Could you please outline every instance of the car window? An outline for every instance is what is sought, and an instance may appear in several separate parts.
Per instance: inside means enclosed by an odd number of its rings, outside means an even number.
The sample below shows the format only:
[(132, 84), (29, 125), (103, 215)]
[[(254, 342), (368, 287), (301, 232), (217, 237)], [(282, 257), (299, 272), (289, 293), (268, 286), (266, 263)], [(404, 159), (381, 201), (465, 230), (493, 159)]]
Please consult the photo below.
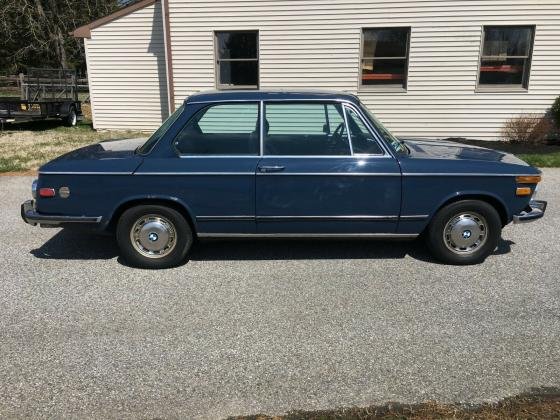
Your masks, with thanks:
[(259, 155), (260, 149), (259, 108), (258, 103), (241, 103), (237, 104), (220, 104), (211, 106), (200, 111), (188, 122), (174, 140), (174, 147), (182, 155)]
[(184, 105), (179, 108), (170, 116), (167, 119), (150, 137), (142, 146), (137, 149), (138, 154), (145, 154), (149, 152), (154, 146), (163, 136), (184, 111)]
[(264, 134), (264, 155), (304, 156), (335, 155), (347, 155), (351, 154), (345, 127), (341, 104), (328, 103), (267, 103), (265, 107)]
[(354, 154), (383, 154), (382, 150), (375, 138), (359, 116), (353, 109), (346, 107), (349, 130)]

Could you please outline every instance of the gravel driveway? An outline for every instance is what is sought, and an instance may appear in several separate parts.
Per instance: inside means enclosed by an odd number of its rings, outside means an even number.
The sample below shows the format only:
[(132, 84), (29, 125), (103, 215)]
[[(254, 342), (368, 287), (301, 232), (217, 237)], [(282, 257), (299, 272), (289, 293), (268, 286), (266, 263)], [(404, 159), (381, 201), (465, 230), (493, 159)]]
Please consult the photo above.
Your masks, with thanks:
[(560, 170), (546, 170), (539, 197), (550, 200), (546, 218), (538, 223), (506, 227), (499, 250), (482, 265), (471, 267), (443, 266), (432, 261), (421, 243), (348, 241), (210, 242), (197, 245), (191, 262), (177, 269), (146, 272), (121, 265), (112, 238), (84, 236), (24, 225), (19, 216), (19, 204), (30, 195), (31, 177), (0, 177), (0, 233), (4, 243), (0, 250), (0, 417), (164, 417), (215, 418), (254, 413), (280, 413), (295, 409), (320, 409), (382, 403), (387, 401), (416, 402), (433, 399), (443, 402), (477, 402), (501, 398), (537, 387), (560, 385)]

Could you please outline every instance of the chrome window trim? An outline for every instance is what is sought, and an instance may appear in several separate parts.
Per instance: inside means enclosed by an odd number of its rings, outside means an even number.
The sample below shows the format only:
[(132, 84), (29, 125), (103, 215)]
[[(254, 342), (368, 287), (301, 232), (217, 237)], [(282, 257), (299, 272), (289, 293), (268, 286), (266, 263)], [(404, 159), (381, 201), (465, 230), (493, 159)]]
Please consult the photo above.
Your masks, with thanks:
[(204, 238), (312, 238), (345, 238), (349, 239), (354, 238), (368, 238), (391, 239), (413, 239), (419, 236), (418, 234), (407, 234), (385, 233), (353, 233), (347, 234), (315, 233), (272, 233), (268, 234), (258, 233), (198, 233), (197, 237)]
[(351, 136), (350, 132), (350, 128), (348, 123), (348, 119), (347, 114), (346, 107), (343, 103), (342, 108), (343, 118), (346, 131), (347, 131), (347, 138), (349, 143), (350, 151), (350, 155), (354, 157), (354, 154)]
[(259, 152), (259, 156), (262, 158), (264, 154), (264, 126), (265, 114), (264, 101), (261, 100), (259, 104), (259, 136), (260, 134), (259, 145), (260, 149)]
[[(195, 154), (191, 155), (185, 154), (181, 154), (175, 145), (175, 140), (183, 130), (192, 120), (198, 114), (203, 111), (208, 112), (206, 111), (215, 106), (219, 106), (225, 104), (231, 101), (215, 101), (211, 102), (207, 102), (215, 105), (209, 105), (200, 109), (193, 114), (189, 118), (173, 138), (171, 142), (171, 147), (176, 156), (180, 158), (194, 158), (198, 157), (202, 158), (213, 157), (222, 157), (226, 158), (243, 157), (261, 157), (260, 151), (255, 154), (248, 155), (206, 154)], [(235, 101), (238, 102), (243, 102), (252, 103), (257, 105), (257, 112), (260, 108), (260, 102), (263, 101), (255, 100), (248, 100), (246, 101)], [(257, 119), (259, 118), (258, 112)]]
[[(383, 146), (380, 143), (379, 137), (377, 132), (373, 132), (370, 126), (366, 122), (364, 116), (357, 112), (358, 110), (344, 103), (343, 107), (345, 110), (345, 116), (346, 114), (346, 108), (349, 108), (356, 113), (362, 122), (370, 132), (379, 146), (383, 153), (379, 154), (374, 154), (360, 153), (355, 155), (363, 156), (380, 157), (387, 156), (387, 152)], [(351, 143), (351, 138), (349, 128), (349, 126), (347, 126), (349, 139)]]

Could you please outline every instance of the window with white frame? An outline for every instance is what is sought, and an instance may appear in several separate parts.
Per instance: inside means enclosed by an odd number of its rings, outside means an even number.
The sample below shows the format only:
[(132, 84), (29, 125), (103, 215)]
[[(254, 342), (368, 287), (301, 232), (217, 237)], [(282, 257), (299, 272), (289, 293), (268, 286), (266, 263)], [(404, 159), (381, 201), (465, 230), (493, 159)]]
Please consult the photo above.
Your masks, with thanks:
[(217, 89), (257, 89), (259, 85), (259, 64), (258, 35), (258, 31), (219, 31), (215, 33), (216, 77)]
[(528, 88), (531, 57), (535, 28), (531, 26), (485, 26), (483, 32), (483, 40), (478, 83), (479, 87), (494, 86)]

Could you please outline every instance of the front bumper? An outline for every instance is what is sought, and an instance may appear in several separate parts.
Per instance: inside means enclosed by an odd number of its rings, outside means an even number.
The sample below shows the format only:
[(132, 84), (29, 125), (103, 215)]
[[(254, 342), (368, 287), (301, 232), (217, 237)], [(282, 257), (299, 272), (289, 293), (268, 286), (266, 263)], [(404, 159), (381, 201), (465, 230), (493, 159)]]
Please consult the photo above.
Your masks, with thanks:
[(513, 223), (526, 223), (534, 221), (539, 219), (543, 217), (545, 213), (547, 205), (547, 201), (535, 200), (531, 200), (528, 206), (528, 209), (518, 214), (513, 216)]
[(38, 225), (51, 227), (69, 223), (81, 223), (100, 224), (102, 217), (82, 216), (49, 215), (39, 213), (35, 210), (34, 201), (32, 200), (28, 200), (21, 204), (21, 218), (27, 223), (34, 226)]

